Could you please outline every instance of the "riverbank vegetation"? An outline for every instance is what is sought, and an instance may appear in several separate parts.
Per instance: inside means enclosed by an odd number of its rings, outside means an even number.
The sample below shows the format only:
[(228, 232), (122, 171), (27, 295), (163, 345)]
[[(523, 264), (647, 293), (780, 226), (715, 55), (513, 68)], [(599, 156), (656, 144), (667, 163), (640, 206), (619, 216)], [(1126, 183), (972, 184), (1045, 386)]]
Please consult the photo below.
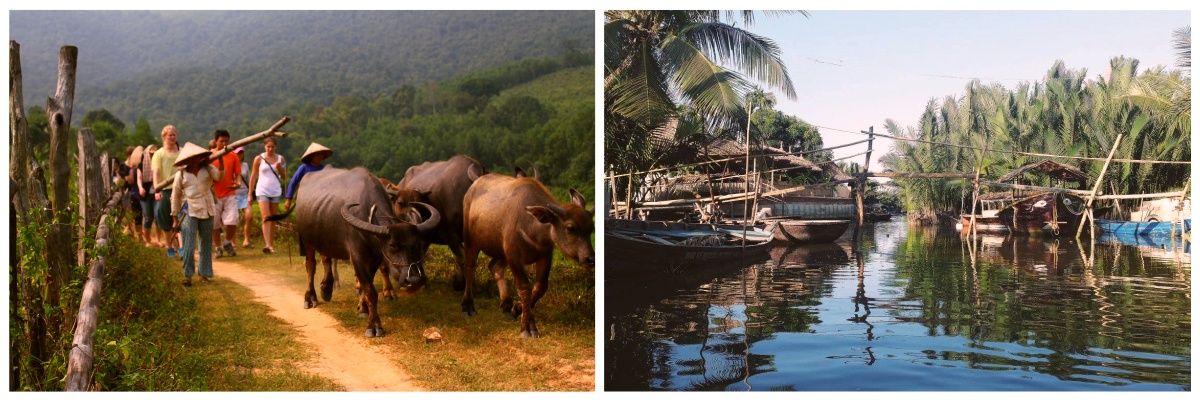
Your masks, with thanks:
[[(1190, 27), (1176, 31), (1176, 48), (1180, 50), (1176, 70), (1160, 66), (1142, 70), (1137, 59), (1116, 57), (1110, 60), (1109, 69), (1091, 79), (1086, 70), (1070, 70), (1061, 60), (1050, 67), (1042, 81), (1021, 83), (1012, 88), (975, 81), (964, 87), (964, 93), (929, 100), (917, 126), (903, 127), (889, 119), (884, 128), (892, 135), (909, 140), (896, 140), (893, 151), (880, 158), (882, 165), (896, 172), (948, 172), (973, 173), (982, 165), (982, 180), (992, 180), (1029, 162), (1051, 158), (1040, 154), (1075, 157), (1055, 157), (1055, 161), (1080, 168), (1094, 179), (1103, 179), (1102, 191), (1111, 194), (1156, 193), (1181, 190), (1190, 178), (1190, 132)], [(938, 213), (957, 215), (965, 202), (968, 208), (973, 188), (968, 180), (932, 179), (895, 179), (910, 219), (934, 219)], [(1099, 176), (1105, 160), (1119, 135), (1125, 135), (1117, 147), (1114, 159), (1166, 161), (1174, 163), (1113, 163), (1103, 178)], [(1037, 185), (1052, 186), (1050, 181), (1032, 181)]]

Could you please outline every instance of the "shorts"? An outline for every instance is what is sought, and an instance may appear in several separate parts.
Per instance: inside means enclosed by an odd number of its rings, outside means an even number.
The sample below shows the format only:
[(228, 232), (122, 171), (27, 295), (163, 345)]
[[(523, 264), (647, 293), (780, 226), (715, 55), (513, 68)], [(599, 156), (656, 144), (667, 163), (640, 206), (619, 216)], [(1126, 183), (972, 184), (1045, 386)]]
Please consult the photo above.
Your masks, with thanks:
[(231, 196), (221, 197), (216, 198), (216, 213), (219, 218), (216, 219), (222, 224), (226, 226), (233, 226), (238, 224), (238, 210), (235, 196)]
[(268, 196), (258, 195), (257, 197), (257, 201), (261, 201), (259, 202), (265, 201), (273, 203), (281, 203), (283, 199), (283, 195), (277, 196)]
[(244, 193), (239, 194), (235, 194), (236, 203), (239, 210), (243, 210), (250, 207), (249, 198), (248, 194)]
[(170, 198), (172, 193), (172, 189), (165, 189), (161, 191), (162, 196), (160, 201), (156, 201), (155, 206), (154, 219), (159, 228), (165, 231), (171, 231), (174, 223), (174, 219), (171, 215), (171, 209)]

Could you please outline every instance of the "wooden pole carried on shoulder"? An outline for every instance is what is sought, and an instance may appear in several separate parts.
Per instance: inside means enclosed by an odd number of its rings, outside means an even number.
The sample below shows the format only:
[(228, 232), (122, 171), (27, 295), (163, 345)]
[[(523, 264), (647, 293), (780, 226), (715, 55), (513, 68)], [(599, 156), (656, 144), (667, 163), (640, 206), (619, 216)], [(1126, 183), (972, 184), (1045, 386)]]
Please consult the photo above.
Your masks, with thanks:
[[(232, 149), (260, 141), (272, 136), (285, 137), (289, 134), (278, 130), (284, 125), (290, 121), (290, 117), (284, 116), (267, 130), (244, 138), (229, 144), (225, 148), (214, 151), (207, 159), (206, 162), (219, 158), (227, 153)], [(159, 192), (173, 184), (174, 176), (170, 176), (153, 188), (155, 192)]]

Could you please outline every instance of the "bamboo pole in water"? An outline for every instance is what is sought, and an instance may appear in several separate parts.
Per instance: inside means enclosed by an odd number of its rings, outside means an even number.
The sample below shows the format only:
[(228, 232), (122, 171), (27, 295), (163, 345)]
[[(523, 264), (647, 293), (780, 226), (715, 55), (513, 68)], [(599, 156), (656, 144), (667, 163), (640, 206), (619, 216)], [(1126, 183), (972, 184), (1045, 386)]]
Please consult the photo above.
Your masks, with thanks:
[[(1115, 153), (1124, 135), (1119, 133), (1111, 149), (1091, 192), (1086, 201), (1086, 206), (1084, 210), (1084, 218), (1080, 222), (1075, 238), (1077, 239), (1081, 236), (1084, 225), (1090, 221), (1094, 224), (1094, 218), (1092, 214), (1092, 205), (1097, 193), (1103, 182), (1105, 175)], [(1094, 235), (1094, 228), (1093, 231), (1093, 237)]]
[(973, 200), (971, 209), (970, 228), (971, 239), (973, 243), (977, 238), (977, 225), (976, 220), (977, 214), (976, 209), (976, 205), (978, 201), (980, 184), (980, 177), (988, 148), (990, 136), (990, 131), (985, 131), (985, 140), (984, 147), (980, 153), (980, 158), (978, 166), (975, 172), (973, 183)]
[(1188, 190), (1190, 187), (1190, 178), (1186, 183), (1181, 195), (1180, 196), (1179, 201), (1175, 209), (1174, 218), (1173, 216), (1171, 231), (1172, 245), (1174, 245), (1174, 239), (1176, 230), (1176, 226), (1179, 226), (1181, 230), (1182, 228), (1180, 217), (1184, 202), (1187, 196)]
[[(745, 138), (745, 144), (746, 148), (744, 169), (745, 168), (746, 193), (750, 193), (750, 181), (749, 177), (750, 171), (750, 135), (752, 106), (748, 101), (747, 108), (747, 126)], [(748, 220), (748, 215), (750, 204), (750, 200), (748, 196), (743, 200), (744, 205), (744, 209), (742, 221), (743, 229), (743, 251), (747, 242), (745, 239), (748, 228), (746, 224)]]

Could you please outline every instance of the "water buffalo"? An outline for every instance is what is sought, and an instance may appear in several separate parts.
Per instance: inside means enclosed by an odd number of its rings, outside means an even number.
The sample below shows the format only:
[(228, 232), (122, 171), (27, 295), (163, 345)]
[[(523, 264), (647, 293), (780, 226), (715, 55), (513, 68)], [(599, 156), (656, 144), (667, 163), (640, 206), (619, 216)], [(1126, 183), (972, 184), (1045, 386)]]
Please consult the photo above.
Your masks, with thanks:
[[(359, 313), (368, 318), (367, 337), (376, 337), (384, 334), (377, 311), (377, 294), (373, 282), (377, 270), (382, 266), (388, 267), (383, 279), (395, 279), (403, 288), (414, 290), (423, 286), (426, 280), (423, 268), (423, 247), (420, 238), (422, 233), (433, 230), (441, 218), (435, 208), (423, 203), (414, 204), (427, 210), (431, 217), (418, 224), (404, 222), (393, 213), (388, 195), (378, 180), (361, 167), (350, 170), (327, 167), (323, 170), (308, 174), (303, 179), (296, 194), (296, 221), (295, 225), (309, 278), (309, 285), (305, 295), (305, 308), (314, 307), (317, 303), (313, 282), (315, 271), (315, 252), (321, 252), (326, 273), (321, 285), (323, 300), (330, 301), (333, 283), (331, 259), (349, 260), (354, 267), (357, 283), (361, 289)], [(384, 220), (386, 224), (375, 223)]]
[[(500, 288), (501, 308), (510, 319), (521, 315), (521, 337), (539, 337), (532, 310), (537, 301), (546, 293), (554, 248), (558, 248), (565, 255), (588, 267), (594, 267), (595, 255), (589, 237), (594, 232), (593, 211), (584, 209), (585, 199), (581, 194), (571, 188), (571, 203), (559, 204), (538, 180), (530, 177), (512, 177), (490, 173), (476, 180), (464, 196), (464, 274), (466, 281), (462, 310), (464, 315), (471, 316), (476, 315), (472, 294), (476, 267), (480, 251), (492, 258), (489, 268), (495, 277)], [(519, 307), (514, 306), (503, 277), (505, 264), (512, 270), (521, 301)], [(531, 291), (525, 265), (535, 264), (535, 283)]]
[(393, 200), (393, 212), (399, 215), (408, 215), (409, 205), (415, 202), (424, 202), (436, 208), (442, 214), (442, 220), (435, 230), (426, 233), (422, 238), (426, 242), (425, 249), (432, 244), (446, 245), (454, 255), (459, 270), (454, 279), (455, 290), (463, 290), (464, 285), (463, 272), (463, 198), (473, 181), (486, 173), (484, 167), (477, 161), (465, 155), (456, 155), (448, 160), (424, 163), (408, 168), (402, 180), (397, 184), (390, 187), (388, 191)]

